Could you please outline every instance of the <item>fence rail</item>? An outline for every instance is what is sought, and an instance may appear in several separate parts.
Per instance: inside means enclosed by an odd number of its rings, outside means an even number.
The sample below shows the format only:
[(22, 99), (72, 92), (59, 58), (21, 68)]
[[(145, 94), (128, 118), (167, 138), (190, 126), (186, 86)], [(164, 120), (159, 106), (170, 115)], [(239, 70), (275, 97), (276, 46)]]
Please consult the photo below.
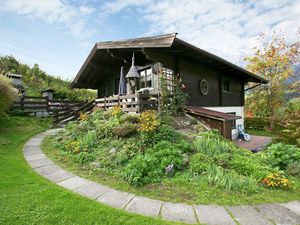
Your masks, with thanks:
[(52, 114), (65, 108), (67, 109), (71, 109), (72, 107), (83, 106), (81, 105), (85, 103), (83, 102), (72, 101), (62, 100), (50, 100), (46, 97), (30, 96), (22, 96), (13, 103), (12, 108), (13, 111), (18, 111), (26, 113), (47, 113)]
[(156, 95), (151, 94), (147, 93), (139, 93), (135, 94), (130, 94), (119, 96), (115, 96), (109, 97), (99, 98), (95, 100), (95, 106), (100, 108), (109, 109), (113, 107), (118, 105), (121, 106), (122, 111), (125, 112), (138, 113), (144, 110), (149, 109), (157, 109), (158, 103), (158, 96)]

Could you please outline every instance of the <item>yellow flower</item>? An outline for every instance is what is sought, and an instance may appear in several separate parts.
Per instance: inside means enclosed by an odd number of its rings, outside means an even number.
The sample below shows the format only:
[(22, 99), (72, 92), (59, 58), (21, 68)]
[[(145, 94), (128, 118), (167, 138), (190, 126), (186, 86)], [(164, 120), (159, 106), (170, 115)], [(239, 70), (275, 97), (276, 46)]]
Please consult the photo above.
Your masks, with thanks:
[(116, 105), (118, 106), (114, 106), (112, 109), (112, 115), (114, 116), (118, 116), (122, 113), (122, 109), (120, 105)]
[(142, 112), (139, 118), (140, 125), (139, 130), (140, 131), (144, 132), (148, 132), (152, 131), (156, 129), (158, 125), (157, 115), (155, 110), (147, 110), (143, 112)]
[(81, 121), (87, 120), (88, 117), (86, 113), (80, 113), (80, 117), (79, 117)]

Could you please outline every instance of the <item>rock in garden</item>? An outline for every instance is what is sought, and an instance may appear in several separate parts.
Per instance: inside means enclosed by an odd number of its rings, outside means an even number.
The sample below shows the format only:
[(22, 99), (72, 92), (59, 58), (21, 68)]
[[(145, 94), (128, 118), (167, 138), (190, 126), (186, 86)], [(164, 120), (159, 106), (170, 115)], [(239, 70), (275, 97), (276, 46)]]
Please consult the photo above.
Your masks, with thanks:
[(101, 166), (99, 162), (91, 162), (90, 165), (91, 167), (96, 168), (100, 168)]
[(117, 150), (116, 148), (112, 148), (109, 152), (110, 154), (114, 154), (118, 151)]
[(187, 154), (183, 154), (183, 163), (184, 165), (188, 164), (189, 160), (189, 156)]

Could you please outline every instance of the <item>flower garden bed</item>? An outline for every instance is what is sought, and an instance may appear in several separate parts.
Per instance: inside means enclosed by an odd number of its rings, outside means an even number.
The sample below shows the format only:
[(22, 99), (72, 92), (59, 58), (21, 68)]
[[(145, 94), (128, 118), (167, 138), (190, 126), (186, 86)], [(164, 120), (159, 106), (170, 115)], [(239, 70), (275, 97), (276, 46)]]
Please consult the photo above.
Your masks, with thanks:
[[(214, 204), (231, 205), (255, 203), (289, 201), (299, 199), (300, 183), (297, 172), (289, 176), (287, 168), (270, 162), (275, 156), (267, 151), (263, 153), (253, 154), (236, 146), (231, 142), (224, 139), (214, 131), (204, 132), (197, 122), (189, 118), (158, 115), (153, 111), (147, 111), (140, 116), (124, 114), (116, 107), (111, 111), (96, 110), (90, 114), (82, 115), (80, 121), (69, 123), (66, 129), (55, 135), (45, 139), (43, 143), (43, 149), (48, 156), (62, 166), (84, 177), (118, 189), (153, 198), (175, 202), (185, 202), (191, 204)], [(296, 155), (292, 160), (295, 165), (299, 159)]]

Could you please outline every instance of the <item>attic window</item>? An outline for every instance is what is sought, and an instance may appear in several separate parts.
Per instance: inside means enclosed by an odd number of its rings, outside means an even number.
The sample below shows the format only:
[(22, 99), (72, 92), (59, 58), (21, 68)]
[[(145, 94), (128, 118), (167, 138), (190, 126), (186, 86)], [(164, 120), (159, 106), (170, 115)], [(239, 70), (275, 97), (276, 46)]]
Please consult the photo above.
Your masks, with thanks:
[(227, 80), (226, 80), (222, 82), (222, 88), (223, 92), (230, 92), (230, 82)]

